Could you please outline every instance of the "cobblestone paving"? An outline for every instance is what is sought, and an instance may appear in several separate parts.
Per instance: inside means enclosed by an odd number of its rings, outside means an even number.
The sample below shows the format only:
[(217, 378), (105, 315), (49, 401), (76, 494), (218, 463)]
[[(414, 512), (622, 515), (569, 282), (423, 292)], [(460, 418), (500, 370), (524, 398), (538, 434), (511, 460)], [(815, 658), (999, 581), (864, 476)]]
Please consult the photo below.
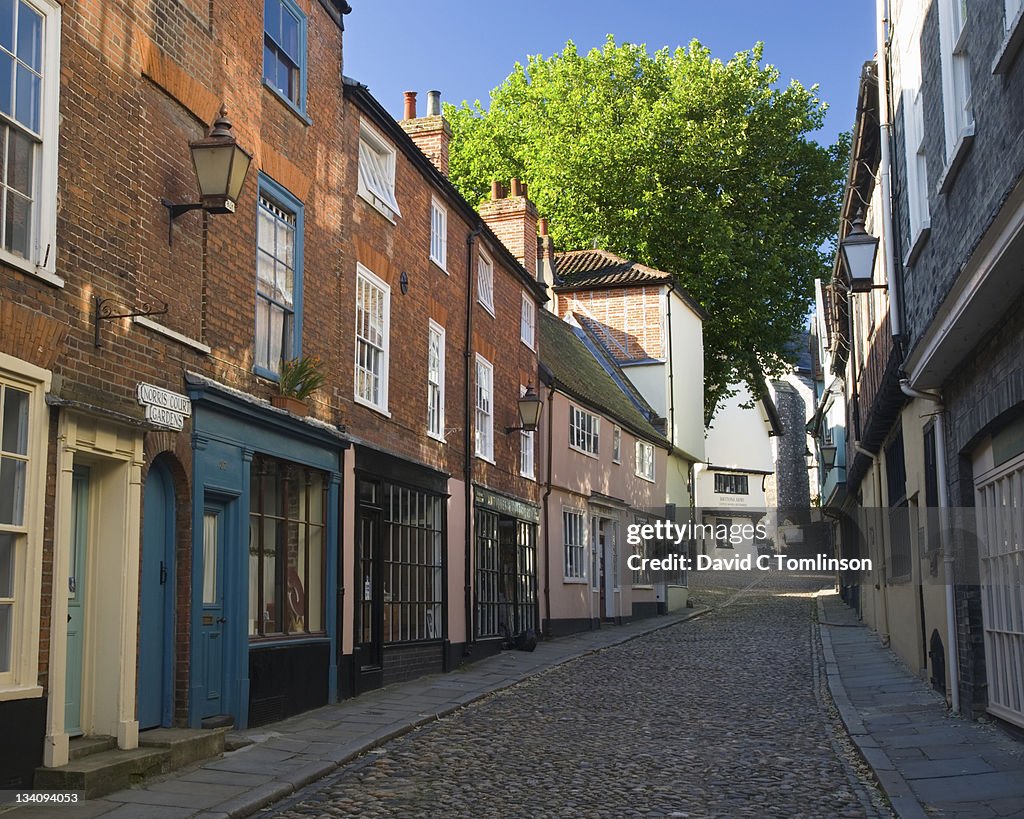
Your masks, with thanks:
[(891, 816), (876, 788), (868, 782), (830, 705), (813, 637), (811, 592), (822, 585), (819, 579), (755, 573), (702, 578), (690, 593), (715, 609), (709, 614), (562, 665), (375, 750), (271, 809), (269, 815), (285, 818), (316, 817), (840, 817)]

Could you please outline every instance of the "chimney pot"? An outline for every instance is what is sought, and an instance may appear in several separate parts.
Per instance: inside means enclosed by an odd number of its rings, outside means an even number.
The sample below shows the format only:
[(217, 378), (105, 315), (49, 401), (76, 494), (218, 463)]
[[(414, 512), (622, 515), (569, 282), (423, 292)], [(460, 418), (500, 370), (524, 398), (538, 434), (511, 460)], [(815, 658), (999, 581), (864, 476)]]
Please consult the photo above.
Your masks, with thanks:
[(510, 181), (510, 196), (514, 197), (518, 197), (522, 195), (520, 184), (520, 179), (513, 177)]
[(491, 187), (491, 200), (498, 200), (503, 198), (502, 193), (502, 187), (500, 182), (496, 180), (492, 180)]
[(539, 219), (539, 235), (544, 236), (548, 236), (548, 221), (547, 217), (543, 217)]
[(427, 110), (427, 116), (440, 116), (442, 111), (441, 108), (441, 92), (438, 90), (428, 91)]
[(413, 91), (406, 91), (404, 94), (404, 119), (414, 119), (417, 117), (416, 110), (416, 100), (417, 92)]
[(522, 181), (521, 186), (521, 194), (524, 198), (528, 196), (527, 190), (528, 191), (527, 183)]

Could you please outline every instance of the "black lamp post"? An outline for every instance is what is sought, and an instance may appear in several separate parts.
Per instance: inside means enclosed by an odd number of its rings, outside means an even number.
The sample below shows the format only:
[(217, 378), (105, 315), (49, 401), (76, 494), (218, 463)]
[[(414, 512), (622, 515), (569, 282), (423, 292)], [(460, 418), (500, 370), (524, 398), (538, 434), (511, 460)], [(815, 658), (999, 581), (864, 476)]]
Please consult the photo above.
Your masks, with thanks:
[(874, 268), (879, 239), (865, 231), (864, 211), (860, 210), (855, 218), (848, 233), (841, 243), (841, 249), (852, 292), (867, 292), (873, 289)]
[(165, 199), (161, 200), (169, 212), (169, 244), (171, 240), (171, 227), (174, 219), (191, 210), (202, 209), (214, 214), (234, 213), (250, 164), (252, 155), (239, 146), (232, 131), (232, 125), (227, 116), (226, 106), (222, 106), (212, 129), (207, 137), (191, 141), (189, 145), (200, 192), (200, 202), (176, 204)]
[(506, 428), (506, 434), (516, 431), (534, 432), (538, 426), (543, 404), (541, 399), (534, 390), (532, 385), (528, 385), (524, 394), (518, 401), (518, 410), (521, 426)]

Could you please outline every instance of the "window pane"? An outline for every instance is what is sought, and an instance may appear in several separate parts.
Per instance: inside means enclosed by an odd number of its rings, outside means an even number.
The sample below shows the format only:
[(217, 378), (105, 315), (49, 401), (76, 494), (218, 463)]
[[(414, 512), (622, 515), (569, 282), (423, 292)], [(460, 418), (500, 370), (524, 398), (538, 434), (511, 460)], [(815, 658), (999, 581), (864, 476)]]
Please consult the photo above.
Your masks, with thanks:
[(286, 9), (282, 9), (281, 17), (282, 27), (282, 31), (280, 43), (282, 49), (291, 59), (296, 64), (300, 63), (299, 44), (299, 21)]
[(18, 59), (29, 65), (37, 72), (41, 72), (42, 52), (42, 16), (25, 3), (20, 3), (18, 12), (17, 55)]
[(216, 514), (206, 513), (204, 517), (203, 564), (203, 604), (214, 604), (218, 602), (217, 595), (217, 558), (218, 518)]
[(21, 123), (35, 132), (39, 132), (40, 98), (41, 78), (23, 65), (17, 65), (16, 105), (15, 118)]
[(30, 199), (32, 195), (33, 161), (34, 141), (17, 129), (9, 128), (9, 132), (7, 156), (7, 185), (15, 189)]
[(10, 533), (0, 533), (0, 599), (9, 599), (14, 597), (15, 549), (14, 535)]
[(16, 1), (14, 0), (0, 0), (0, 46), (13, 53), (14, 49), (14, 30), (15, 22), (14, 18)]
[(24, 525), (24, 506), (25, 498), (26, 462), (5, 457), (0, 459), (0, 524), (20, 526)]
[(281, 12), (279, 0), (265, 0), (264, 7), (264, 18), (265, 32), (275, 39), (279, 41), (280, 37), (280, 22)]
[(0, 447), (5, 452), (23, 455), (27, 455), (28, 419), (29, 393), (24, 391), (6, 387), (3, 394), (3, 406), (2, 439), (0, 439)]
[(11, 641), (12, 619), (12, 605), (8, 604), (0, 604), (0, 673), (11, 671)]
[(6, 196), (5, 231), (5, 248), (25, 258), (29, 257), (31, 206), (31, 201), (13, 191), (8, 191)]
[(0, 52), (0, 111), (9, 116), (13, 116), (13, 81), (14, 63), (13, 58), (4, 53)]

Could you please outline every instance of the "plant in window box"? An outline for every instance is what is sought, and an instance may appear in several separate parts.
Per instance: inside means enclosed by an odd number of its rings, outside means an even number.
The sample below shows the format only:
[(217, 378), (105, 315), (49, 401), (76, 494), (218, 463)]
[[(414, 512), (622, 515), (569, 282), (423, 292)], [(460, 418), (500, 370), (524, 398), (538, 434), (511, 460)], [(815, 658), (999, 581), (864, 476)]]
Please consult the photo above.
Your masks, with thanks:
[(282, 362), (278, 385), (278, 393), (270, 397), (272, 405), (286, 410), (301, 417), (307, 414), (307, 398), (324, 384), (326, 377), (320, 369), (321, 363), (319, 356), (306, 355), (301, 357)]

